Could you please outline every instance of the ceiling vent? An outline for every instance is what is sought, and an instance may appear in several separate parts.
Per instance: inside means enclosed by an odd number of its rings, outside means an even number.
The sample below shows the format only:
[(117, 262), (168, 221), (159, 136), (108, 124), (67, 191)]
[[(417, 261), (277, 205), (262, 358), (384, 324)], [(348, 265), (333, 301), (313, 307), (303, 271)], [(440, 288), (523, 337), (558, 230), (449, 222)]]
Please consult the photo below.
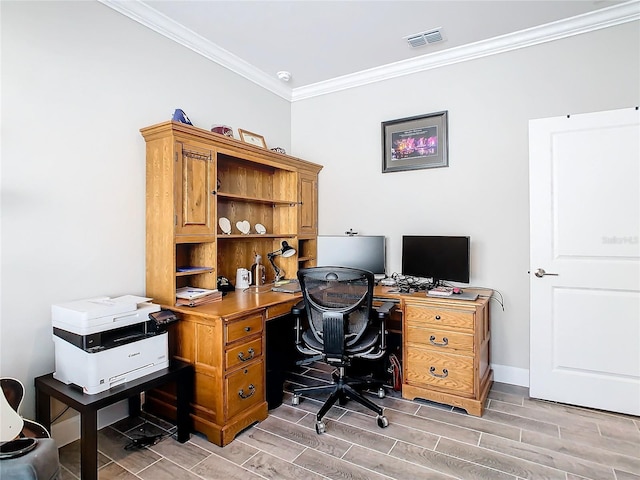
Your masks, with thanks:
[(410, 47), (414, 48), (426, 45), (440, 42), (444, 40), (442, 33), (439, 29), (435, 29), (424, 32), (414, 34), (404, 37), (407, 41)]

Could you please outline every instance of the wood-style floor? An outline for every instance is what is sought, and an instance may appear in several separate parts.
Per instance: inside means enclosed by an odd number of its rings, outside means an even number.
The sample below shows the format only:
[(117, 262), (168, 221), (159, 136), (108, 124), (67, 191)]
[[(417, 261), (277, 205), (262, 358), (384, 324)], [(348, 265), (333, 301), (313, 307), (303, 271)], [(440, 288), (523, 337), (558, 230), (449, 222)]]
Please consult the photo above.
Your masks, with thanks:
[[(526, 388), (495, 383), (490, 393), (486, 411), (482, 418), (470, 416), (461, 410), (425, 401), (406, 401), (394, 391), (382, 400), (373, 395), (371, 399), (384, 406), (390, 424), (385, 430), (378, 427), (373, 413), (353, 401), (343, 407), (335, 406), (326, 416), (326, 432), (319, 436), (315, 431), (315, 415), (321, 404), (322, 396), (303, 399), (298, 406), (291, 406), (291, 395), (286, 392), (283, 404), (271, 410), (268, 418), (243, 432), (228, 446), (221, 448), (194, 434), (189, 442), (180, 445), (171, 435), (176, 428), (154, 417), (125, 419), (99, 432), (99, 479), (137, 479), (153, 480), (212, 479), (246, 480), (259, 479), (337, 479), (341, 480), (426, 479), (562, 479), (627, 480), (640, 479), (640, 418), (530, 399)], [(330, 379), (328, 367), (322, 363), (289, 375), (284, 389)], [(60, 448), (63, 480), (79, 478), (79, 441)], [(124, 449), (131, 439), (143, 435), (166, 435), (156, 445), (138, 450)]]

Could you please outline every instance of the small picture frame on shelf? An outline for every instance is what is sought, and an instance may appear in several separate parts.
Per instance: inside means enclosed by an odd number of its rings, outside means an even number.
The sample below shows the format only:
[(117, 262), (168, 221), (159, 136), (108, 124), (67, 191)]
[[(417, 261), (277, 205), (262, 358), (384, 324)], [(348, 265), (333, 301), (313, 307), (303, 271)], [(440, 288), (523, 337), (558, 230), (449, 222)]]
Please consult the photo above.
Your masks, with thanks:
[(264, 137), (258, 134), (250, 132), (246, 130), (238, 128), (238, 130), (241, 140), (246, 143), (266, 149), (267, 147)]

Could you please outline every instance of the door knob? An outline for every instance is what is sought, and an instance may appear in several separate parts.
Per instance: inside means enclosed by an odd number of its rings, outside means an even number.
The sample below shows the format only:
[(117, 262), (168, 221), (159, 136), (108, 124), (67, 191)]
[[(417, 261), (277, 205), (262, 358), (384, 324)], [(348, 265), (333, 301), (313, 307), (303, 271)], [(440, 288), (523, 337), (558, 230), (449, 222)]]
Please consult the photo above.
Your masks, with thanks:
[(544, 269), (540, 268), (538, 268), (534, 273), (535, 276), (539, 278), (541, 278), (545, 276), (557, 276), (560, 274), (554, 273), (547, 273)]

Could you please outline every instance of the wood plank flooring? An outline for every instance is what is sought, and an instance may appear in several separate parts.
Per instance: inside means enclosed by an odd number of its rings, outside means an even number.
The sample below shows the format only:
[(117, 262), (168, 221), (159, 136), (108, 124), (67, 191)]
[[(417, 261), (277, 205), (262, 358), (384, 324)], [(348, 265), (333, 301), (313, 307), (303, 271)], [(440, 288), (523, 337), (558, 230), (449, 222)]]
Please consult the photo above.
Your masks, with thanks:
[[(325, 417), (326, 432), (319, 436), (315, 431), (315, 414), (325, 398), (321, 395), (303, 399), (298, 406), (291, 406), (291, 395), (285, 391), (283, 404), (269, 412), (268, 418), (241, 433), (230, 445), (220, 448), (196, 433), (186, 444), (180, 444), (172, 436), (176, 427), (152, 416), (128, 418), (99, 431), (99, 479), (110, 480), (284, 479), (384, 480), (395, 479), (485, 479), (640, 480), (640, 418), (531, 399), (526, 388), (496, 383), (491, 390), (483, 418), (474, 417), (459, 409), (426, 401), (406, 401), (393, 391), (383, 399), (372, 396), (373, 401), (383, 406), (390, 425), (383, 430), (377, 426), (375, 414), (353, 401), (331, 409)], [(289, 375), (285, 388), (328, 381), (330, 371), (326, 365), (317, 363)], [(63, 480), (79, 479), (79, 441), (60, 449)], [(165, 436), (157, 444), (140, 450), (125, 450), (124, 445), (143, 434)]]

